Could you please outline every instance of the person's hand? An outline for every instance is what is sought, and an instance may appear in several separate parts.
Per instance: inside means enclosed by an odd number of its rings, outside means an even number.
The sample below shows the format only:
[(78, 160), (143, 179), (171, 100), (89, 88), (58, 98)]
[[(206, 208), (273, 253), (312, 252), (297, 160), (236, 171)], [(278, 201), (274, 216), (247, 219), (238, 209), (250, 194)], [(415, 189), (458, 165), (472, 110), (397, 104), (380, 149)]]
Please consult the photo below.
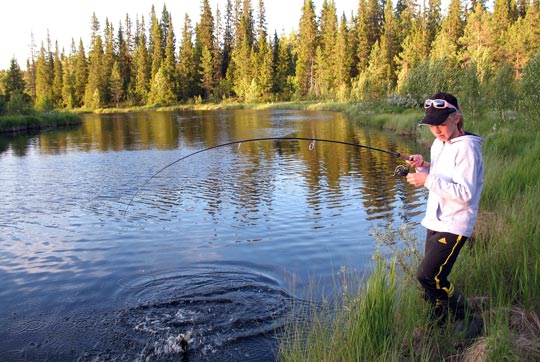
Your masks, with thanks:
[(406, 160), (406, 163), (413, 167), (417, 168), (425, 166), (424, 165), (424, 160), (423, 156), (419, 154), (414, 154), (416, 155), (410, 155), (409, 160)]
[(416, 172), (414, 173), (409, 173), (406, 177), (408, 183), (416, 187), (419, 187), (424, 185), (427, 177), (429, 175), (426, 173), (420, 172)]

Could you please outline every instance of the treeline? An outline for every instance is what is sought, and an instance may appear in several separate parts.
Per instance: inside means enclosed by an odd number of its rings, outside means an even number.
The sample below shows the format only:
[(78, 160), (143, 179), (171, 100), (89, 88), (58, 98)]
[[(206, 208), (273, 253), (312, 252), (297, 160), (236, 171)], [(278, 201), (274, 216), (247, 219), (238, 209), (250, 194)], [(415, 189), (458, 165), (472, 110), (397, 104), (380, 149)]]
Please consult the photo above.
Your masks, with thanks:
[(364, 101), (389, 97), (414, 105), (420, 100), (440, 90), (449, 90), (459, 95), (468, 112), (473, 114), (481, 109), (491, 108), (505, 112), (519, 109), (533, 111), (540, 98), (540, 59), (537, 54), (540, 47), (540, 0), (496, 0), (489, 11), (484, 1), (451, 0), (445, 12), (441, 8), (441, 0), (430, 0), (419, 3), (414, 0), (399, 0), (394, 6), (391, 0), (359, 0), (357, 13), (338, 15), (334, 1), (325, 0), (319, 13), (311, 0), (304, 1), (297, 31), (290, 34), (268, 34), (263, 0), (227, 0), (224, 11), (212, 10), (208, 0), (202, 0), (200, 20), (196, 25), (185, 15), (179, 41), (174, 31), (172, 16), (165, 5), (159, 17), (153, 5), (148, 18), (131, 19), (129, 15), (116, 27), (106, 19), (103, 27), (94, 13), (91, 18), (91, 37), (87, 49), (81, 39), (66, 52), (48, 38), (37, 52), (33, 49), (25, 71), (13, 60), (10, 68), (1, 74), (4, 111), (22, 109), (30, 100), (37, 109), (90, 109), (119, 106), (168, 105), (233, 99), (247, 102), (258, 101), (319, 100)]

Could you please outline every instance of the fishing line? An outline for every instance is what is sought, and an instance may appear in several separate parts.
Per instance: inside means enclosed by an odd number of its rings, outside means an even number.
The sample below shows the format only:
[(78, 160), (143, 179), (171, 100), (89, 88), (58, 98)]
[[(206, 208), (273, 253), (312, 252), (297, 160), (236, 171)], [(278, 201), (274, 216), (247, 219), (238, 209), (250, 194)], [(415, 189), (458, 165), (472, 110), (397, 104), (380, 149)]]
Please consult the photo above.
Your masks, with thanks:
[[(158, 175), (165, 170), (182, 161), (198, 154), (218, 148), (234, 145), (238, 145), (239, 149), (241, 144), (245, 143), (265, 141), (311, 141), (308, 147), (311, 152), (314, 149), (316, 142), (330, 143), (351, 146), (359, 148), (363, 148), (375, 151), (386, 153), (398, 158), (408, 161), (410, 156), (396, 152), (375, 147), (352, 142), (343, 141), (310, 137), (262, 137), (260, 138), (256, 138), (232, 141), (205, 148), (191, 153), (176, 160), (164, 166), (156, 172), (137, 189), (126, 206), (123, 215), (125, 217), (130, 206), (139, 192), (143, 188)], [(395, 170), (393, 176), (406, 176), (408, 172), (408, 168), (406, 168), (402, 165), (398, 165)]]

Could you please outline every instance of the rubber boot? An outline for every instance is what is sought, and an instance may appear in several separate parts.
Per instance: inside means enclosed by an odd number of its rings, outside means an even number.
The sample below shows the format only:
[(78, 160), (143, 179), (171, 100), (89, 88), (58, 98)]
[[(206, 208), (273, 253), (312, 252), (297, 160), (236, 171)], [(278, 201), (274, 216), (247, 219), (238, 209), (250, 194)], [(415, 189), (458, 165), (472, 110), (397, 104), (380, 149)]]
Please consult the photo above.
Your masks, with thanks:
[(436, 322), (437, 326), (442, 327), (446, 324), (447, 321), (448, 309), (447, 303), (443, 303), (440, 299), (436, 299), (435, 303), (431, 304), (430, 307), (430, 318), (431, 320)]
[(448, 300), (448, 306), (454, 316), (456, 322), (454, 332), (454, 337), (459, 337), (461, 336), (465, 339), (471, 339), (476, 337), (482, 333), (483, 325), (482, 319), (475, 316), (470, 309), (466, 300), (460, 292), (456, 288), (453, 295)]

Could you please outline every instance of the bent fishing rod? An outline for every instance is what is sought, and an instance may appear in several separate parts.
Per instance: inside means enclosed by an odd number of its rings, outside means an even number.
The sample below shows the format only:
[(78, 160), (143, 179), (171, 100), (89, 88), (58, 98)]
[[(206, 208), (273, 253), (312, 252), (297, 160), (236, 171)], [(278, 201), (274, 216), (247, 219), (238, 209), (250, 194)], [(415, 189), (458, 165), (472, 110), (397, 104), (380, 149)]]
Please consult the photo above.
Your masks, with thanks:
[[(130, 206), (139, 192), (143, 188), (158, 175), (165, 170), (186, 159), (201, 153), (215, 149), (228, 146), (235, 145), (239, 146), (244, 143), (267, 141), (310, 141), (309, 149), (312, 150), (316, 142), (339, 144), (386, 153), (403, 160), (410, 160), (410, 156), (408, 155), (397, 152), (352, 142), (343, 141), (310, 137), (289, 137), (266, 137), (238, 140), (228, 142), (209, 147), (193, 152), (174, 161), (164, 166), (157, 171), (138, 188), (132, 196), (123, 213), (125, 217)], [(406, 176), (409, 171), (408, 167), (404, 167), (403, 165), (398, 165), (395, 170), (393, 176)]]

